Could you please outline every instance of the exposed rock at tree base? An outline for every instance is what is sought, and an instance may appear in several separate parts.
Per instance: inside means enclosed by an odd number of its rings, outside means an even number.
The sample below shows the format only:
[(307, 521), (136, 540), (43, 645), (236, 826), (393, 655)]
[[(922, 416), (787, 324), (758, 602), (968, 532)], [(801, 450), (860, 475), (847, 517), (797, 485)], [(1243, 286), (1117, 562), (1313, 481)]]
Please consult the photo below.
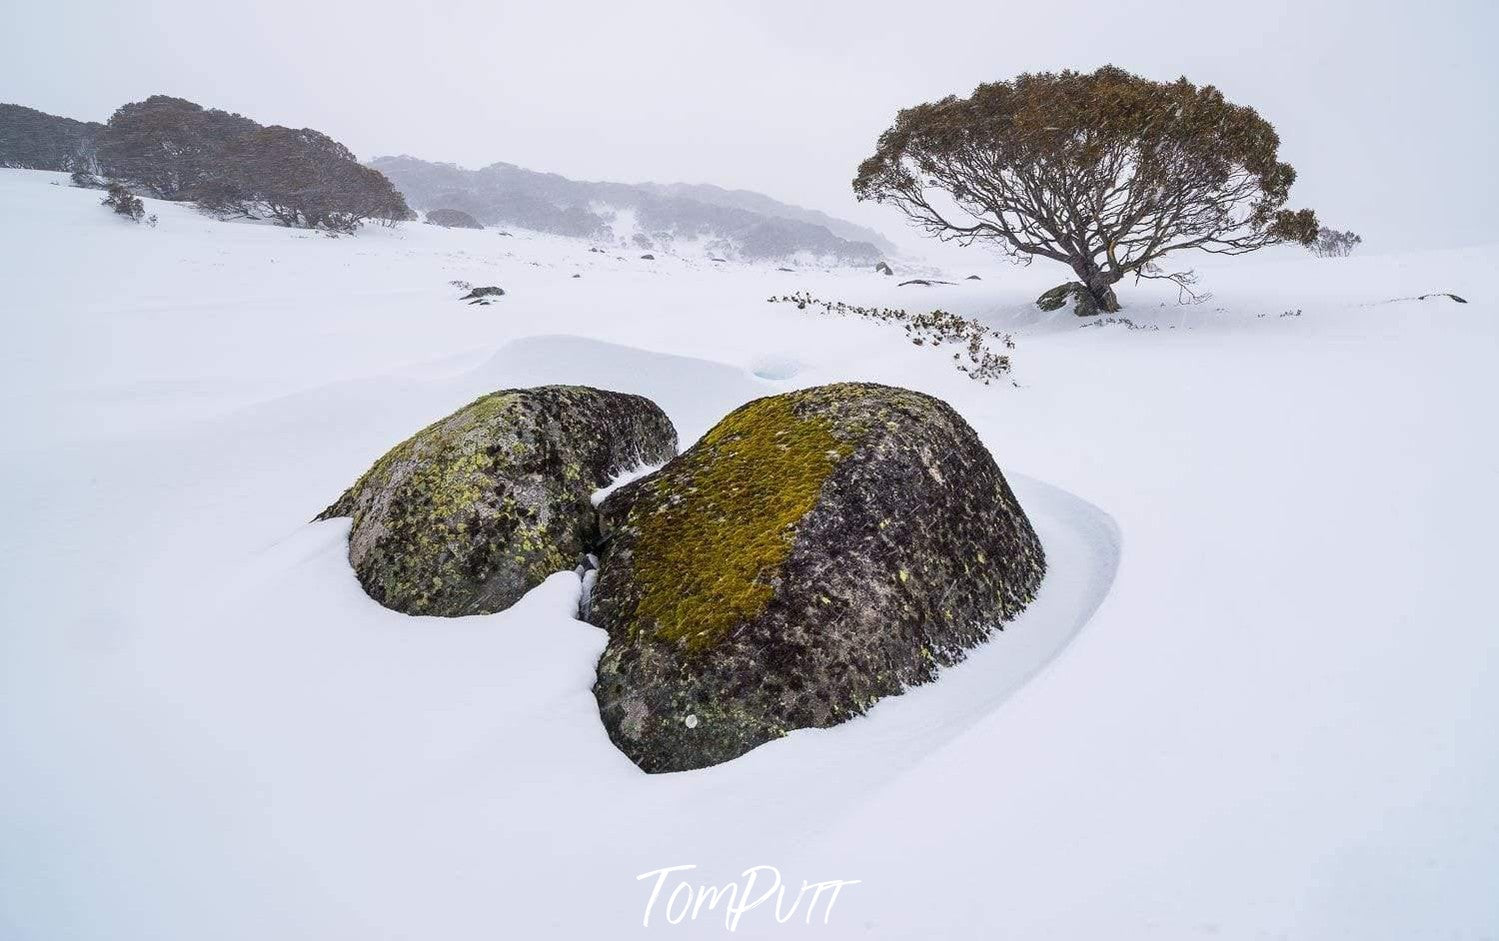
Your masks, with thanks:
[(503, 288), (496, 286), (484, 286), (482, 287), (474, 287), (459, 300), (469, 301), (470, 305), (477, 304), (487, 305), (497, 298), (505, 295)]
[(1037, 305), (1041, 310), (1050, 312), (1061, 309), (1068, 303), (1069, 298), (1075, 298), (1074, 313), (1079, 316), (1091, 316), (1099, 313), (1099, 306), (1091, 293), (1081, 282), (1067, 282), (1044, 292), (1037, 300)]
[(597, 542), (597, 519), (590, 496), (625, 470), (665, 461), (676, 453), (676, 432), (665, 413), (644, 397), (580, 386), (547, 386), (491, 393), (436, 422), (389, 451), (318, 518), (353, 517), (348, 558), (367, 593), (384, 606), (410, 614), (453, 616), (490, 613), (506, 608), (552, 573), (576, 567)]
[(617, 747), (647, 772), (686, 770), (724, 762), (797, 728), (833, 726), (866, 711), (878, 699), (932, 679), (1032, 601), (1046, 567), (1042, 547), (995, 462), (971, 427), (950, 406), (930, 396), (881, 385), (848, 382), (751, 401), (726, 417), (690, 449), (657, 472), (611, 493), (600, 508), (603, 542), (588, 618), (610, 632), (594, 689), (604, 726)]
[(426, 213), (426, 222), (432, 224), (447, 228), (455, 228), (482, 229), (483, 227), (473, 216), (466, 212), (454, 209), (435, 209)]

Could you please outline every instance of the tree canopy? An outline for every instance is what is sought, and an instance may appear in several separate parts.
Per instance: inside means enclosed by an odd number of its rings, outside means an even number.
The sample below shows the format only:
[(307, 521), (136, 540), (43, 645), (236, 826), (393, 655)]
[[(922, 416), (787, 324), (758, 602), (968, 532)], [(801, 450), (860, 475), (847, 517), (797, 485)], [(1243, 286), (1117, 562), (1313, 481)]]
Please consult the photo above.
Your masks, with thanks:
[(262, 126), (251, 119), (160, 94), (117, 109), (100, 136), (98, 150), (103, 173), (164, 199), (191, 200), (219, 215), (267, 215), (285, 224), (348, 231), (369, 218), (391, 223), (412, 217), (402, 196), (381, 172), (362, 165), (346, 147), (317, 130)]
[(1155, 82), (1108, 65), (1090, 74), (1074, 72), (1024, 74), (1012, 80), (980, 85), (969, 98), (951, 97), (900, 111), (893, 126), (880, 136), (875, 154), (862, 163), (853, 184), (857, 197), (895, 206), (926, 231), (942, 239), (993, 244), (1023, 262), (1038, 256), (1069, 265), (1103, 310), (1119, 310), (1112, 286), (1126, 276), (1169, 279), (1190, 293), (1191, 272), (1163, 270), (1161, 261), (1168, 253), (1189, 249), (1236, 255), (1282, 241), (1312, 242), (1319, 228), (1313, 211), (1284, 209), (1296, 171), (1277, 157), (1279, 139), (1272, 125), (1251, 108), (1230, 103), (1214, 86), (1197, 87), (1184, 78), (1170, 83)]

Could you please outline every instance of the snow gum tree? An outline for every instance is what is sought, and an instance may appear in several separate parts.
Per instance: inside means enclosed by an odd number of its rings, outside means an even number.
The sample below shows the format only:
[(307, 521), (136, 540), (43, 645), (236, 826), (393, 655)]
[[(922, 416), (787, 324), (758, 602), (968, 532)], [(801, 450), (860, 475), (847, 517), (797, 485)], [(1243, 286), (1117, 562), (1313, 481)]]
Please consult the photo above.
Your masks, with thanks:
[(1024, 74), (1012, 80), (981, 85), (967, 98), (949, 97), (903, 110), (879, 139), (875, 154), (861, 164), (853, 184), (857, 198), (895, 206), (927, 232), (947, 241), (992, 243), (1020, 262), (1044, 257), (1068, 265), (1101, 311), (1120, 309), (1113, 285), (1127, 276), (1169, 279), (1190, 295), (1193, 273), (1163, 268), (1164, 256), (1187, 248), (1232, 256), (1284, 241), (1310, 244), (1319, 226), (1313, 211), (1285, 209), (1296, 171), (1277, 157), (1279, 139), (1272, 125), (1251, 108), (1232, 104), (1213, 86), (1198, 87), (1184, 78), (1162, 84), (1108, 65), (1090, 74), (1073, 72)]

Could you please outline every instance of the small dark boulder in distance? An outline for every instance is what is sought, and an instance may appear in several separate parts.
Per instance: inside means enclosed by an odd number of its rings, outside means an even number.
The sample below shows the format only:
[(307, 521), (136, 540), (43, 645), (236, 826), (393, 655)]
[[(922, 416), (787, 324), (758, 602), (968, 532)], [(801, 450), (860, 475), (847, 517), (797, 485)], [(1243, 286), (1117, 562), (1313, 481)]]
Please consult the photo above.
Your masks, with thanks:
[(643, 260), (655, 260), (655, 255), (648, 253), (638, 256)]
[(468, 301), (470, 305), (478, 304), (487, 305), (506, 293), (503, 288), (496, 286), (482, 286), (472, 288), (468, 293), (462, 296), (459, 300)]
[(886, 275), (893, 275), (893, 271), (889, 265), (884, 261), (880, 261), (876, 265), (874, 270), (878, 273)]
[(446, 228), (483, 229), (482, 225), (470, 214), (461, 210), (451, 209), (435, 209), (426, 213), (426, 222)]

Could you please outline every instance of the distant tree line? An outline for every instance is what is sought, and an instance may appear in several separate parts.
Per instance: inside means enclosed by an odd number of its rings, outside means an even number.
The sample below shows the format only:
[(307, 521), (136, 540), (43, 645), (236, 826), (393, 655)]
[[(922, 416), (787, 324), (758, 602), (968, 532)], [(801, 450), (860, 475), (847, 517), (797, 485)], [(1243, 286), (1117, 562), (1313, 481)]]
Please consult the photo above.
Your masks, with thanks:
[(267, 218), (288, 225), (348, 232), (369, 221), (390, 225), (416, 217), (383, 173), (361, 164), (346, 147), (317, 130), (262, 125), (241, 115), (204, 107), (183, 99), (160, 95), (119, 107), (105, 125), (87, 125), (13, 106), (0, 106), (0, 163), (44, 169), (82, 171), (74, 182), (86, 186), (93, 177), (116, 181), (137, 194), (175, 201), (189, 201), (218, 216)]
[(1336, 230), (1324, 226), (1319, 228), (1315, 239), (1308, 247), (1313, 254), (1319, 257), (1346, 257), (1352, 254), (1355, 248), (1362, 243), (1362, 237), (1351, 231)]
[(15, 104), (0, 104), (0, 167), (64, 171), (95, 169), (95, 141), (104, 126), (93, 122), (83, 122), (56, 116)]
[(245, 117), (164, 95), (118, 108), (105, 127), (98, 146), (99, 163), (107, 175), (164, 199), (192, 201), (220, 216), (261, 216), (291, 226), (348, 231), (369, 220), (391, 225), (415, 217), (401, 195), (381, 173), (361, 164), (346, 147), (317, 130), (261, 125)]

